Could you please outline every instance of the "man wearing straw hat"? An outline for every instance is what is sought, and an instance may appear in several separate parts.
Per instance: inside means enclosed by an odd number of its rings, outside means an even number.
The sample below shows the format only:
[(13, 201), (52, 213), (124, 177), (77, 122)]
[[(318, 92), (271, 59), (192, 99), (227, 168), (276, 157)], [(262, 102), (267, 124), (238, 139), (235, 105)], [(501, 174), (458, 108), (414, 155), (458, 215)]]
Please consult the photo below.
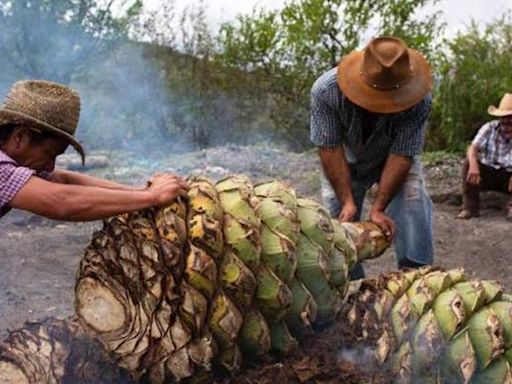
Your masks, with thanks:
[[(325, 203), (333, 215), (344, 221), (360, 220), (365, 193), (374, 183), (378, 183), (378, 190), (369, 211), (369, 219), (378, 225), (389, 236), (394, 238), (398, 264), (399, 268), (411, 268), (431, 264), (433, 260), (432, 203), (425, 189), (421, 163), (418, 157), (422, 150), (425, 132), (425, 123), (430, 112), (432, 80), (429, 64), (419, 51), (408, 48), (401, 39), (390, 37), (379, 37), (374, 39), (361, 51), (354, 51), (345, 56), (338, 65), (318, 78), (312, 87), (310, 133), (311, 140), (319, 149), (320, 158), (327, 181), (322, 189)], [(365, 277), (363, 269), (360, 264), (351, 275), (352, 279)]]
[(487, 113), (498, 118), (483, 125), (478, 131), (472, 142), (468, 147), (466, 159), (462, 169), (463, 201), (463, 206), (456, 218), (463, 219), (479, 216), (479, 191), (491, 190), (507, 193), (509, 197), (506, 209), (506, 218), (512, 222), (512, 94), (506, 93), (501, 100), (498, 108), (490, 106)]
[(0, 218), (13, 207), (54, 219), (73, 221), (82, 221), (99, 219), (156, 205), (160, 206), (168, 204), (187, 189), (187, 185), (180, 177), (170, 174), (158, 174), (153, 176), (151, 185), (146, 188), (136, 188), (65, 170), (54, 169), (56, 157), (64, 152), (70, 143), (85, 160), (84, 150), (74, 137), (80, 115), (80, 98), (76, 91), (63, 85), (47, 81), (17, 81), (12, 87), (0, 111)]

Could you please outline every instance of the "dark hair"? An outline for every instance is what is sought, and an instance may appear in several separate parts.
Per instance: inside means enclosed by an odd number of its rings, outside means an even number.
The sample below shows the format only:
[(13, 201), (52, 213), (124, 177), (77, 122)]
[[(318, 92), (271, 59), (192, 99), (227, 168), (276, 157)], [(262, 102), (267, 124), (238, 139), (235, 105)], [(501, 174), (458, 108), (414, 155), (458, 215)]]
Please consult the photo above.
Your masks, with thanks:
[(29, 131), (31, 138), (32, 142), (37, 143), (39, 143), (46, 139), (50, 139), (62, 137), (50, 131), (46, 131), (37, 129), (34, 129), (29, 127)]
[[(43, 131), (35, 128), (27, 127), (32, 141), (39, 143), (45, 139), (50, 138), (57, 138), (61, 136), (49, 131)], [(4, 142), (8, 140), (17, 126), (16, 124), (6, 124), (0, 126), (0, 142)]]
[(14, 130), (16, 126), (13, 124), (6, 124), (0, 126), (0, 142), (4, 142), (8, 140)]

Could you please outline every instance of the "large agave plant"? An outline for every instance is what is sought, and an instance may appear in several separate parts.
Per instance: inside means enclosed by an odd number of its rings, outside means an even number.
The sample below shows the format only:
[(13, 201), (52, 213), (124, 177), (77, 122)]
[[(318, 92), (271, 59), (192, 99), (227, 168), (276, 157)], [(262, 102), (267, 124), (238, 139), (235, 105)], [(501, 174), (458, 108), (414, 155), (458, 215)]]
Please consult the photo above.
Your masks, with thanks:
[(274, 351), (284, 353), (296, 347), (299, 339), (314, 332), (315, 326), (329, 323), (338, 315), (348, 284), (348, 271), (358, 258), (374, 257), (381, 253), (388, 245), (378, 228), (370, 224), (343, 224), (331, 220), (326, 210), (312, 200), (297, 198), (291, 188), (280, 182), (274, 181), (254, 186), (245, 175), (230, 176), (214, 184), (202, 176), (191, 179), (188, 199), (179, 200), (164, 209), (148, 210), (109, 219), (101, 231), (95, 233), (82, 261), (77, 275), (76, 294), (76, 313), (87, 332), (98, 339), (119, 365), (131, 373), (134, 378), (156, 383), (177, 381), (187, 378), (209, 378), (213, 367), (219, 366), (228, 371), (237, 371), (243, 362)]
[[(0, 349), (0, 383), (112, 382), (139, 381), (157, 383), (181, 381), (210, 382), (214, 366), (235, 372), (246, 362), (273, 351), (284, 354), (295, 347), (302, 338), (336, 319), (346, 323), (356, 338), (356, 346), (371, 347), (376, 361), (389, 374), (390, 382), (451, 383), (512, 383), (512, 301), (497, 282), (469, 280), (462, 270), (445, 271), (432, 268), (392, 273), (363, 281), (359, 290), (346, 301), (348, 283), (347, 274), (356, 261), (379, 255), (388, 245), (378, 228), (368, 223), (341, 224), (330, 219), (326, 211), (312, 200), (297, 198), (291, 188), (276, 180), (254, 186), (247, 177), (239, 174), (213, 183), (204, 177), (192, 178), (188, 198), (179, 200), (164, 209), (151, 209), (106, 220), (102, 230), (95, 233), (81, 263), (76, 280), (76, 312), (79, 323), (52, 321), (31, 325), (12, 333)], [(108, 365), (100, 350), (106, 351), (114, 365)]]
[(373, 346), (376, 360), (384, 369), (389, 369), (396, 382), (447, 383), (494, 383), (499, 384), (512, 383), (512, 302), (509, 295), (503, 293), (502, 287), (495, 281), (469, 280), (462, 270), (445, 271), (431, 268), (393, 273), (365, 281), (358, 292), (350, 297), (345, 319), (358, 336), (359, 343)]

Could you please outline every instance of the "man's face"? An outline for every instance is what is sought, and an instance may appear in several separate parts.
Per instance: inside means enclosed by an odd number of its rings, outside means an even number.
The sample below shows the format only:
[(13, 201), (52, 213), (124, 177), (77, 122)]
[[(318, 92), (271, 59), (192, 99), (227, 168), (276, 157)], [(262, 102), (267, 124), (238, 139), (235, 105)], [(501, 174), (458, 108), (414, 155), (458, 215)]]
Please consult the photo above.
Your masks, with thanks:
[(501, 127), (500, 128), (500, 133), (504, 139), (508, 140), (512, 140), (512, 116), (506, 116), (500, 118)]
[(20, 142), (19, 150), (16, 157), (16, 161), (21, 165), (33, 169), (38, 173), (43, 171), (48, 172), (54, 172), (56, 157), (64, 152), (68, 146), (67, 140), (57, 137), (52, 137), (44, 138), (41, 140), (35, 140), (28, 130), (24, 132)]

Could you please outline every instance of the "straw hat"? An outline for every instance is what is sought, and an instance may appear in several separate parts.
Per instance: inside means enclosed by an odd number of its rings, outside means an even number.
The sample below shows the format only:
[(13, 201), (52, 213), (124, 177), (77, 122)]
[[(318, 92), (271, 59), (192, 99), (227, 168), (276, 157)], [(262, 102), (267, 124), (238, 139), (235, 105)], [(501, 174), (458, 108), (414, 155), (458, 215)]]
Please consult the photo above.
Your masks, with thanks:
[(488, 107), (488, 113), (493, 116), (502, 117), (512, 115), (512, 94), (506, 93), (505, 93), (500, 102), (498, 108), (492, 105)]
[(423, 99), (432, 90), (432, 76), (428, 62), (419, 51), (408, 48), (401, 39), (393, 37), (379, 37), (372, 40), (363, 51), (353, 51), (343, 58), (338, 67), (338, 84), (343, 93), (354, 103), (369, 111), (379, 113), (392, 113), (405, 110), (413, 106)]
[(48, 81), (34, 80), (17, 81), (10, 90), (0, 109), (0, 125), (9, 124), (26, 124), (42, 130), (54, 133), (66, 139), (80, 154), (84, 163), (85, 154), (82, 147), (73, 136), (77, 128), (80, 112), (80, 98), (78, 92), (63, 85)]

